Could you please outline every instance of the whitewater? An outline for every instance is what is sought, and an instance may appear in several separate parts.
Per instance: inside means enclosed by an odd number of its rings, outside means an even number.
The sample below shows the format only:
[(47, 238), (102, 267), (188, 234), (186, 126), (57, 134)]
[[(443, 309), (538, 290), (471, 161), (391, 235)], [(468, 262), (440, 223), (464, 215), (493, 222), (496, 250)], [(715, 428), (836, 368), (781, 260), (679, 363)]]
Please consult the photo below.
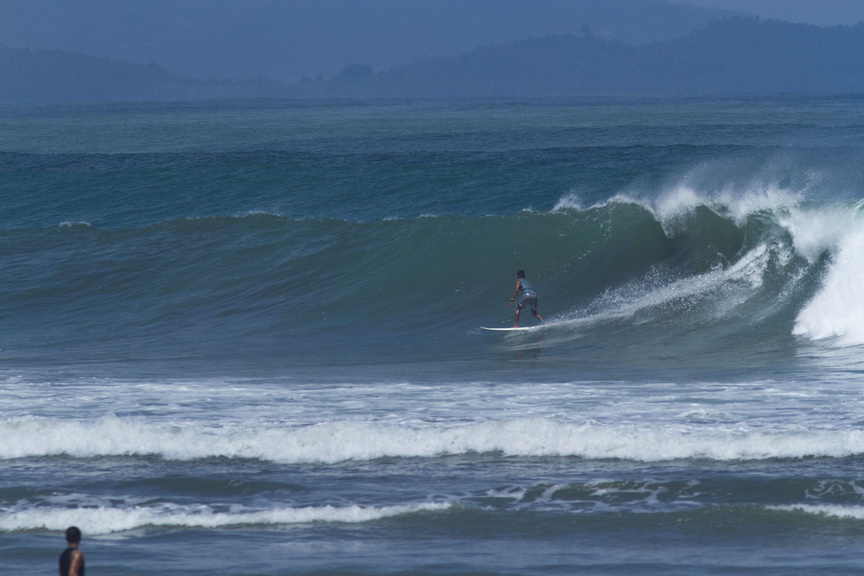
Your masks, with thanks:
[[(340, 102), (235, 101), (185, 104), (0, 106), (0, 555), (8, 570), (24, 574), (54, 570), (67, 525), (80, 526), (88, 568), (95, 573), (237, 574), (485, 574), (852, 574), (864, 572), (864, 393), (861, 354), (864, 349), (864, 114), (855, 96), (753, 98)], [(537, 290), (545, 323), (530, 332), (497, 334), (479, 328), (513, 323), (508, 301), (521, 268)]]

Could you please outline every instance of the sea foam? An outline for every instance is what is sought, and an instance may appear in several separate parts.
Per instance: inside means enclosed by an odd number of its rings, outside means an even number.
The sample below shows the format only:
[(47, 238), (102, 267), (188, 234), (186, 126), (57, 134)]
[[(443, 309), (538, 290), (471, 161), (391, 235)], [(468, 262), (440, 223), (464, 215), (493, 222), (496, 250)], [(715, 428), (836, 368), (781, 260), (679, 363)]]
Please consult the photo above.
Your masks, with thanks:
[(847, 346), (864, 344), (864, 319), (861, 312), (864, 308), (864, 218), (861, 214), (859, 205), (850, 210), (822, 212), (807, 220), (797, 218), (788, 225), (794, 232), (796, 243), (805, 245), (804, 252), (814, 257), (817, 252), (828, 250), (830, 254), (830, 262), (818, 292), (801, 311), (797, 317), (793, 333), (813, 339), (835, 338), (836, 345)]
[(771, 506), (769, 509), (781, 511), (797, 512), (829, 518), (860, 520), (864, 520), (864, 507), (860, 506), (840, 505), (797, 505)]

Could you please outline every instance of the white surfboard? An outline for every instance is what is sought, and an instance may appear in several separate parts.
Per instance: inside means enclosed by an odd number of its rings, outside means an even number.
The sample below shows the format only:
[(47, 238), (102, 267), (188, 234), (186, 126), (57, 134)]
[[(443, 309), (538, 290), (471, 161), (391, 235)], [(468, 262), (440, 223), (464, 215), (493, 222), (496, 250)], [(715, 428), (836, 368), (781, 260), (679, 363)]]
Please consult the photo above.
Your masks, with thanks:
[(536, 326), (522, 327), (481, 327), (482, 330), (493, 331), (511, 332), (512, 331), (525, 331), (532, 330), (536, 328)]

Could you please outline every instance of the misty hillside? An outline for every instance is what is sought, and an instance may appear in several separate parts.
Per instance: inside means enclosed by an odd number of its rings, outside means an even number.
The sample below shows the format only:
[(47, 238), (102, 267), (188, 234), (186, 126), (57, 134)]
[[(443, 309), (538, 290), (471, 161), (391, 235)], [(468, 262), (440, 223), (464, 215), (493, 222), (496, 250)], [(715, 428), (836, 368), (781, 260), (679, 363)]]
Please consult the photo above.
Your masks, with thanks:
[(768, 92), (815, 93), (864, 92), (864, 22), (853, 26), (819, 27), (809, 25), (751, 19), (731, 19), (714, 23), (705, 30), (671, 42), (654, 45), (640, 51), (638, 59), (644, 80), (638, 84), (640, 90), (651, 86), (645, 76), (653, 76), (654, 91), (693, 94), (743, 92), (763, 93)]
[(0, 48), (0, 101), (26, 102), (172, 100), (261, 97), (314, 98), (543, 97), (569, 95), (668, 95), (746, 93), (813, 93), (864, 92), (864, 24), (828, 28), (748, 18), (728, 18), (675, 40), (637, 45), (601, 38), (590, 33), (547, 36), (476, 49), (458, 56), (427, 58), (377, 72), (365, 62), (350, 65), (332, 79), (307, 77), (296, 83), (280, 83), (263, 78), (256, 81), (203, 81), (175, 75), (155, 65), (140, 65), (58, 51)]
[[(644, 94), (687, 94), (797, 92), (856, 92), (864, 90), (864, 26), (823, 28), (814, 26), (744, 18), (734, 18), (720, 21), (680, 39), (638, 47), (591, 37), (560, 36), (529, 40), (477, 51), (458, 58), (429, 60), (393, 70), (368, 81), (397, 90), (416, 81), (404, 94), (432, 96), (460, 93), (465, 95)], [(430, 78), (438, 78), (442, 83), (429, 83)]]
[(824, 27), (747, 18), (728, 18), (679, 39), (639, 46), (599, 38), (590, 34), (549, 36), (480, 49), (455, 57), (426, 59), (378, 73), (361, 75), (358, 66), (348, 78), (336, 78), (327, 83), (300, 85), (297, 95), (319, 96), (334, 95), (368, 97), (461, 97), (595, 95), (858, 92), (864, 91), (864, 25)]

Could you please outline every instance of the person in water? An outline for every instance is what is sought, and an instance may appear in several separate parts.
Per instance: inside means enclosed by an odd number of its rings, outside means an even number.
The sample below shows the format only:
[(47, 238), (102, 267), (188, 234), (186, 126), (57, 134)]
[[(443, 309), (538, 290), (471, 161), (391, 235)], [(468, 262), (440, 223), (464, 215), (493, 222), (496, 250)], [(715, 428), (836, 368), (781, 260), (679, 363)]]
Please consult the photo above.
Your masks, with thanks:
[(516, 285), (512, 296), (509, 301), (509, 306), (513, 305), (520, 291), (523, 293), (515, 309), (514, 316), (514, 328), (518, 327), (518, 322), (522, 308), (526, 306), (530, 306), (532, 314), (542, 323), (543, 319), (537, 311), (538, 299), (537, 295), (534, 291), (532, 285), (525, 278), (525, 271), (520, 269), (517, 273)]
[(79, 546), (81, 539), (81, 532), (79, 528), (72, 526), (66, 530), (67, 549), (60, 555), (59, 562), (59, 576), (85, 576), (85, 563), (83, 553), (79, 550)]

